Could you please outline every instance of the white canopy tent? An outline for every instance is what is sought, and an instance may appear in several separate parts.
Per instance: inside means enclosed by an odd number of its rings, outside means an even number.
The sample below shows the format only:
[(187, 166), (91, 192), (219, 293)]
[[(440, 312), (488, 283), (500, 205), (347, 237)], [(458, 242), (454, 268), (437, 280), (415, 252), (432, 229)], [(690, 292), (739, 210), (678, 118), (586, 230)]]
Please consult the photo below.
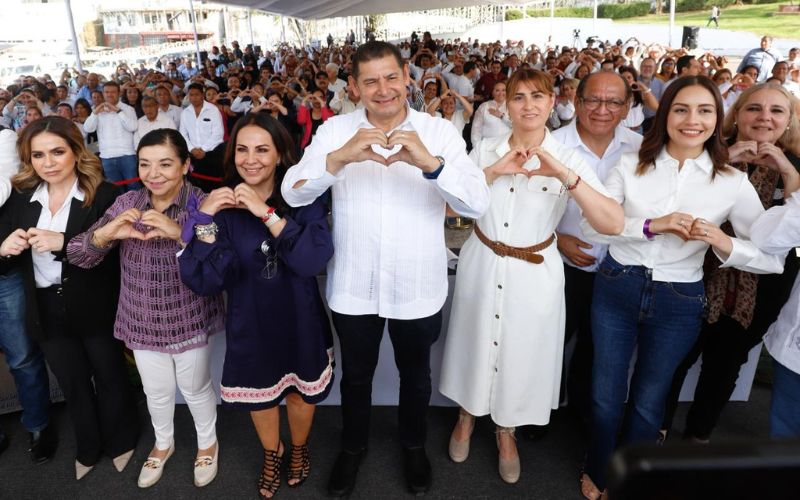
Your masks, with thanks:
[[(524, 9), (529, 2), (525, 0), (405, 0), (401, 2), (394, 0), (310, 0), (306, 1), (292, 0), (214, 0), (215, 2), (266, 11), (272, 13), (306, 20), (339, 17), (369, 15), (399, 12), (417, 11), (444, 8), (471, 6), (481, 4), (510, 5)], [(73, 19), (69, 0), (66, 3), (68, 17), (73, 35), (73, 41), (77, 67), (81, 68), (80, 55), (78, 50)], [(672, 33), (674, 25), (674, 0), (670, 0), (670, 46), (672, 42)], [(196, 45), (198, 40), (194, 15), (192, 17)], [(550, 0), (551, 19), (554, 15), (555, 1)], [(594, 0), (594, 18), (597, 18), (597, 0)], [(193, 0), (188, 1), (193, 15)], [(199, 45), (197, 45), (197, 56), (199, 61)]]
[(401, 1), (393, 0), (309, 0), (305, 1), (291, 0), (214, 0), (215, 2), (262, 10), (276, 14), (307, 20), (340, 17), (427, 10), (443, 8), (471, 6), (480, 4), (513, 5), (521, 7), (529, 2), (522, 0), (406, 0)]

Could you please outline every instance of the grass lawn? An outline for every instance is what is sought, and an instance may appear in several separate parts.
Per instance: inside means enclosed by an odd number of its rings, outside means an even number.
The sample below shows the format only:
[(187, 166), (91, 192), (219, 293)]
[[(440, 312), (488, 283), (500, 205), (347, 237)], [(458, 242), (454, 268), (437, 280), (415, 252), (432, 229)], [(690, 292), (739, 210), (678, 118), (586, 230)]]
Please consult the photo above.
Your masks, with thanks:
[[(721, 29), (751, 32), (760, 35), (768, 34), (774, 37), (800, 39), (800, 14), (778, 15), (771, 15), (777, 12), (779, 4), (732, 6), (723, 9), (719, 20)], [(709, 16), (709, 10), (696, 12), (676, 13), (675, 22), (677, 26), (694, 25), (705, 27)], [(665, 24), (669, 23), (668, 2), (665, 2), (665, 13), (661, 15), (651, 15), (634, 18), (615, 20), (620, 23), (638, 23)]]

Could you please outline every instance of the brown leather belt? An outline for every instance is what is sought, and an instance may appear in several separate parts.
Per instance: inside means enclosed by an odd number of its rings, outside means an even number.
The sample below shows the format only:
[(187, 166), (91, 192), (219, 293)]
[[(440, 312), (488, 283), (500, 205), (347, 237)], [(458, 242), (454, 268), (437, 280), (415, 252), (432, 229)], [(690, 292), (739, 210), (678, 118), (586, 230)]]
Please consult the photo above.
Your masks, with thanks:
[(555, 234), (553, 234), (545, 241), (535, 245), (527, 247), (515, 247), (507, 245), (499, 241), (492, 241), (484, 234), (476, 224), (474, 228), (475, 233), (480, 241), (493, 251), (497, 255), (503, 257), (507, 256), (519, 259), (535, 264), (540, 264), (544, 261), (544, 257), (538, 253), (551, 245), (555, 239)]

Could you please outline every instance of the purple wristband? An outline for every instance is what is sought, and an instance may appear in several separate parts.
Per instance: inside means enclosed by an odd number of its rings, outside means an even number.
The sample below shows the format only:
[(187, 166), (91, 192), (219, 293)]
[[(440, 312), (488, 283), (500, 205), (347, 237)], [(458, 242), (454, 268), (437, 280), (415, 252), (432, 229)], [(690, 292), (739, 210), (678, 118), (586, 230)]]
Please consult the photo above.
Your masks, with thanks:
[(659, 233), (654, 233), (650, 231), (650, 229), (651, 219), (646, 219), (644, 222), (643, 229), (643, 233), (648, 240), (651, 240), (655, 238), (658, 234)]

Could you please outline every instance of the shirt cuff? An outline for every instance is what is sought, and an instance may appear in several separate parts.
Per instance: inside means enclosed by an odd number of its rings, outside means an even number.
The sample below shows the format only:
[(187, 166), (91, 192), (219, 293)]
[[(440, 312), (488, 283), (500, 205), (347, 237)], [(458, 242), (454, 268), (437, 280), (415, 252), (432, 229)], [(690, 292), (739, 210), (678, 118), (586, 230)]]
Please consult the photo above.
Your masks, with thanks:
[(721, 255), (716, 248), (711, 247), (715, 255), (722, 263), (720, 268), (737, 267), (741, 268), (747, 266), (756, 255), (751, 246), (745, 245), (736, 238), (731, 238), (732, 244), (732, 249), (730, 254), (725, 260)]

